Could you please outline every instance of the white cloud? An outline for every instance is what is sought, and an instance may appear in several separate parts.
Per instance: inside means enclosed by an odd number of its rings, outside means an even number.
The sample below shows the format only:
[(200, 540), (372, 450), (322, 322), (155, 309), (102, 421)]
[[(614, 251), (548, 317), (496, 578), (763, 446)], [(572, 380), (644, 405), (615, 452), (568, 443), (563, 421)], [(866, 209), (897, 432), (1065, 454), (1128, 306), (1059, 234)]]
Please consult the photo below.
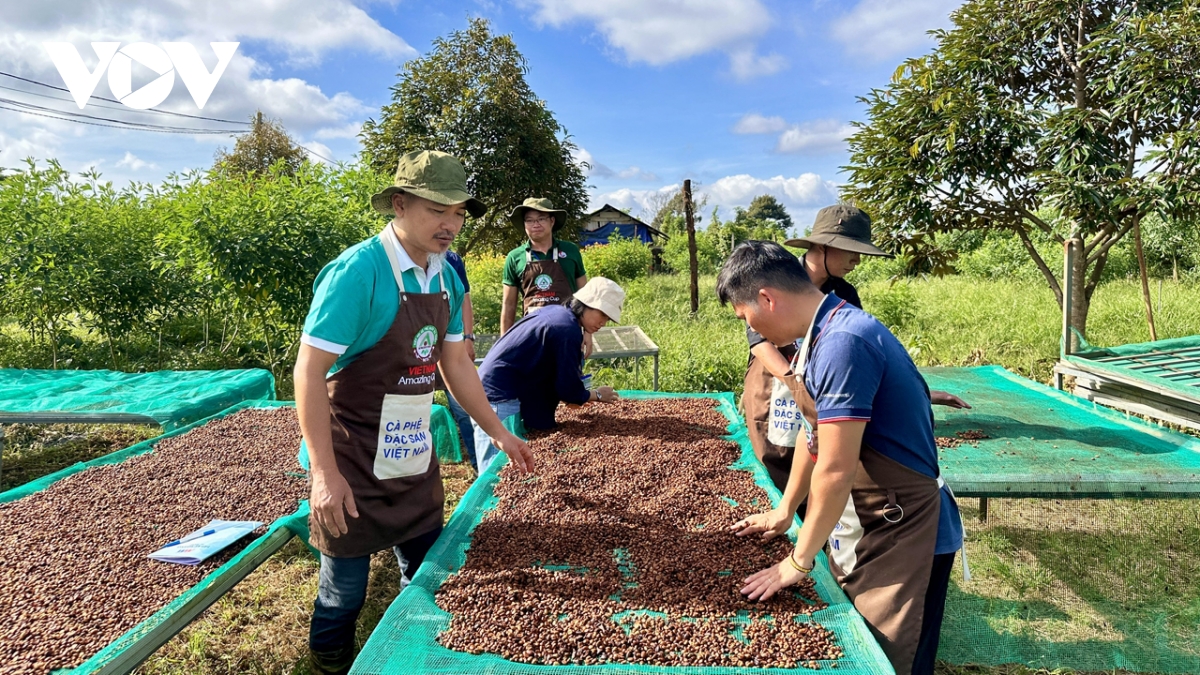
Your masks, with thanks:
[(307, 151), (305, 154), (310, 161), (328, 164), (332, 161), (336, 161), (333, 151), (327, 146), (319, 142), (310, 140), (301, 144)]
[(521, 5), (534, 9), (535, 22), (559, 28), (577, 22), (591, 22), (610, 46), (624, 55), (627, 61), (663, 65), (713, 51), (724, 51), (730, 55), (732, 72), (740, 79), (775, 73), (786, 66), (786, 61), (779, 55), (755, 56), (753, 43), (771, 27), (771, 17), (761, 0), (574, 0), (518, 0)]
[(850, 11), (832, 24), (832, 35), (851, 54), (872, 61), (883, 61), (899, 56), (913, 55), (914, 51), (932, 44), (927, 30), (950, 27), (949, 13), (962, 4), (962, 0), (906, 0), (900, 3), (893, 0), (862, 0)]
[[(759, 178), (746, 174), (726, 176), (710, 184), (696, 186), (694, 196), (697, 204), (707, 198), (707, 209), (719, 207), (723, 218), (731, 217), (734, 207), (747, 207), (754, 197), (764, 194), (772, 194), (791, 212), (794, 222), (801, 223), (811, 219), (816, 209), (838, 202), (838, 185), (814, 173), (806, 173), (793, 177), (777, 176), (769, 178)], [(681, 189), (681, 184), (676, 183), (655, 189), (640, 189), (625, 188), (594, 194), (590, 198), (590, 208), (596, 210), (606, 203), (636, 215), (646, 213), (656, 205), (660, 205), (660, 197), (672, 195)], [(708, 213), (700, 214), (707, 219)]]
[(343, 138), (348, 139), (357, 139), (362, 128), (362, 122), (356, 121), (345, 124), (341, 127), (329, 127), (320, 129), (315, 133), (316, 138), (329, 139)]
[(115, 0), (59, 0), (53, 3), (8, 3), (0, 23), (16, 31), (16, 40), (37, 44), (43, 41), (66, 41), (81, 46), (95, 40), (150, 41), (169, 39), (190, 42), (199, 47), (210, 41), (247, 39), (265, 41), (302, 61), (312, 60), (331, 50), (348, 48), (368, 51), (392, 58), (410, 58), (418, 53), (401, 38), (385, 28), (354, 3), (346, 0), (274, 0), (269, 2), (246, 0), (225, 0), (221, 2), (119, 2)]
[(776, 152), (791, 154), (825, 154), (844, 149), (846, 140), (856, 129), (851, 125), (833, 120), (817, 120), (817, 121), (798, 124), (788, 127), (779, 137), (776, 147)]
[(613, 178), (625, 180), (636, 180), (652, 182), (658, 180), (658, 176), (652, 172), (646, 171), (636, 166), (631, 166), (625, 169), (617, 171), (596, 160), (590, 152), (580, 147), (574, 151), (573, 156), (575, 161), (588, 177), (607, 178)]
[(778, 116), (766, 117), (757, 113), (750, 113), (743, 116), (735, 125), (732, 130), (735, 134), (766, 134), (779, 133), (785, 130), (788, 126), (785, 120)]
[(738, 80), (748, 80), (757, 77), (767, 76), (784, 70), (788, 65), (787, 59), (778, 54), (758, 55), (751, 49), (744, 49), (730, 53), (730, 60), (731, 71)]
[(658, 181), (658, 176), (651, 172), (645, 171), (636, 166), (632, 166), (624, 170), (617, 172), (616, 177), (622, 179), (631, 180), (651, 181)]
[[(328, 92), (298, 77), (274, 78), (267, 58), (284, 58), (295, 64), (313, 65), (335, 50), (368, 52), (390, 61), (406, 59), (418, 54), (409, 44), (377, 22), (352, 0), (286, 0), (203, 3), (167, 3), (66, 0), (54, 3), (13, 3), (0, 16), (0, 62), (6, 71), (60, 87), (63, 80), (41, 44), (49, 41), (74, 43), (89, 70), (98, 65), (92, 41), (147, 42), (183, 41), (194, 45), (207, 69), (217, 63), (209, 41), (252, 41), (266, 48), (251, 56), (242, 44), (201, 111), (177, 78), (171, 95), (157, 108), (193, 115), (247, 121), (257, 109), (278, 120), (296, 137), (337, 141), (341, 150), (357, 135), (362, 120), (373, 111), (348, 93)], [(86, 156), (108, 155), (108, 166), (122, 176), (160, 166), (169, 171), (184, 163), (205, 164), (214, 146), (232, 144), (228, 136), (183, 137), (86, 126), (0, 111), (0, 166), (15, 166), (15, 160), (30, 155), (43, 159), (57, 156), (73, 166)], [(83, 113), (190, 128), (231, 126), (130, 110), (114, 104), (116, 109), (101, 108), (94, 98)], [(8, 92), (4, 95), (60, 109), (79, 112), (71, 101), (59, 101)], [(94, 95), (111, 97), (106, 77), (102, 77)], [(17, 83), (20, 89), (46, 93), (35, 86)], [(127, 151), (135, 156), (117, 161)]]
[(636, 216), (639, 212), (643, 213), (652, 207), (654, 198), (660, 195), (672, 195), (681, 189), (681, 185), (677, 183), (655, 189), (639, 190), (624, 188), (616, 190), (592, 195), (590, 201), (590, 210), (600, 209), (605, 204), (609, 204), (617, 208), (630, 213)]
[(157, 165), (151, 162), (146, 161), (139, 158), (131, 152), (126, 151), (124, 157), (115, 164), (116, 167), (127, 167), (135, 172), (145, 168), (158, 169)]
[(787, 177), (780, 175), (770, 178), (759, 178), (746, 174), (742, 174), (724, 177), (704, 187), (704, 192), (708, 195), (710, 204), (717, 204), (725, 208), (737, 206), (747, 206), (754, 197), (763, 194), (771, 194), (788, 208), (809, 208), (826, 205), (837, 201), (837, 184), (814, 173), (805, 173), (795, 177)]

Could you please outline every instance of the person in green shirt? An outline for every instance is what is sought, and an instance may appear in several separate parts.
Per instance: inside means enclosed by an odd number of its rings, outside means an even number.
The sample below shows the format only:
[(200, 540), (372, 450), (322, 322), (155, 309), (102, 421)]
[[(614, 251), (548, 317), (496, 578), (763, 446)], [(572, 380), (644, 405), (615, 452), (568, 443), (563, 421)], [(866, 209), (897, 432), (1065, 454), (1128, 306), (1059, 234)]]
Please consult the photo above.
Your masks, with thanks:
[(551, 201), (545, 198), (529, 198), (509, 214), (510, 222), (525, 229), (528, 241), (509, 252), (505, 262), (501, 319), (501, 334), (506, 333), (515, 322), (518, 298), (523, 299), (523, 309), (526, 314), (546, 305), (565, 305), (577, 290), (588, 281), (581, 253), (577, 245), (555, 238), (553, 234), (566, 225), (566, 210), (555, 209)]

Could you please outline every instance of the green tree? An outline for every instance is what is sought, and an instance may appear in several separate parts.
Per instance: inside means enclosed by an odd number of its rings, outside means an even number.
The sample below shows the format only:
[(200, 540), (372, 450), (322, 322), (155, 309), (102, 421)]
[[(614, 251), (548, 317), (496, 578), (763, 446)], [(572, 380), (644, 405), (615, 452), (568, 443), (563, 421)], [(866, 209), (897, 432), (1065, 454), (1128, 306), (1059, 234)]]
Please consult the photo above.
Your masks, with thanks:
[(430, 54), (407, 63), (399, 75), (400, 82), (392, 87), (393, 102), (382, 107), (379, 121), (367, 120), (361, 134), (364, 158), (378, 173), (391, 175), (401, 154), (422, 149), (440, 150), (461, 158), (467, 170), (469, 191), (491, 207), (483, 218), (469, 221), (457, 241), (457, 250), (464, 254), (475, 249), (503, 253), (525, 238), (523, 230), (507, 223), (508, 210), (530, 196), (546, 196), (571, 215), (564, 235), (571, 236), (580, 228), (579, 216), (587, 206), (585, 176), (571, 156), (577, 148), (543, 101), (539, 100), (526, 82), (527, 64), (510, 36), (494, 36), (486, 19), (472, 19), (467, 29), (436, 40)]
[[(1195, 0), (971, 0), (952, 15), (953, 29), (934, 32), (938, 45), (932, 54), (903, 63), (888, 86), (865, 97), (869, 116), (851, 139), (850, 182), (843, 196), (867, 208), (895, 243), (911, 249), (935, 246), (937, 233), (965, 230), (1001, 230), (1014, 232), (1061, 304), (1063, 294), (1053, 263), (1038, 252), (1032, 234), (1039, 231), (1060, 244), (1071, 239), (1082, 252), (1074, 269), (1072, 326), (1084, 333), (1090, 302), (1113, 247), (1148, 214), (1158, 212), (1169, 218), (1195, 210), (1200, 200), (1200, 91), (1194, 86), (1200, 71), (1200, 16)], [(1038, 216), (1044, 207), (1062, 214), (1061, 226)]]
[[(783, 205), (773, 196), (765, 193), (754, 198), (745, 212), (745, 219), (773, 224), (780, 233), (786, 237), (793, 225), (793, 221)], [(740, 210), (738, 215), (742, 216)]]
[(278, 162), (283, 162), (285, 173), (292, 174), (296, 172), (305, 159), (305, 152), (291, 138), (278, 120), (265, 119), (261, 111), (251, 118), (253, 123), (251, 130), (238, 137), (233, 152), (228, 152), (223, 148), (218, 150), (215, 156), (215, 168), (224, 165), (227, 170), (235, 174), (246, 176), (266, 174), (270, 168)]

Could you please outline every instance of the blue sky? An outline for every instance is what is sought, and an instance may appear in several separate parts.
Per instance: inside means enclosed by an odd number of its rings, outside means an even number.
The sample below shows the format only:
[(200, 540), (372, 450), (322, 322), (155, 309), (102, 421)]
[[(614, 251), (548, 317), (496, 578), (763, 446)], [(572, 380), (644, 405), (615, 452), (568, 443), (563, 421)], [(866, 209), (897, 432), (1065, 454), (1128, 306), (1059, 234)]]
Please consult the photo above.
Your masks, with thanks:
[[(239, 41), (241, 46), (201, 112), (178, 80), (161, 109), (228, 119), (247, 119), (257, 108), (277, 119), (308, 149), (335, 160), (351, 160), (358, 151), (358, 126), (388, 101), (402, 63), (429, 50), (434, 39), (466, 26), (469, 17), (484, 16), (498, 33), (511, 33), (529, 64), (528, 82), (570, 132), (592, 168), (589, 175), (593, 207), (608, 202), (639, 215), (660, 194), (673, 192), (688, 177), (726, 214), (764, 192), (776, 195), (805, 227), (817, 209), (835, 199), (850, 121), (864, 118), (856, 97), (885, 84), (902, 59), (927, 52), (932, 45), (925, 31), (947, 25), (955, 0), (794, 0), (488, 0), (351, 2), (347, 0), (293, 0), (185, 3), (61, 0), (52, 4), (18, 3), (1, 16), (0, 71), (60, 86), (64, 83), (42, 44), (48, 41), (74, 43), (89, 69), (98, 63), (91, 41), (192, 42), (209, 69), (216, 63), (209, 41)], [(25, 157), (56, 158), (74, 172), (93, 166), (116, 184), (159, 181), (170, 172), (210, 165), (216, 148), (232, 146), (232, 138), (171, 135), (85, 126), (0, 109), (0, 166), (15, 167)], [(63, 110), (147, 121), (155, 115), (124, 109), (78, 108), (63, 94), (0, 76), (0, 96)], [(186, 126), (229, 126), (176, 118), (155, 121)], [(134, 68), (133, 89), (153, 79)], [(113, 98), (104, 77), (94, 94)], [(38, 92), (68, 99), (55, 100), (23, 92)]]

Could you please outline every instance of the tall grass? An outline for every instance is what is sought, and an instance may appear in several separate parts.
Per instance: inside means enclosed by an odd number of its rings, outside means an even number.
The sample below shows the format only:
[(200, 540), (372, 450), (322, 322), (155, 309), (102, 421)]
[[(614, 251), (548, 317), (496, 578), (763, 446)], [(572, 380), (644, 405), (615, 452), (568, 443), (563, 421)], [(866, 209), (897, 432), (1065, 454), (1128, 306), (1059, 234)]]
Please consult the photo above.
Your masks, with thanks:
[[(1022, 280), (983, 280), (954, 276), (943, 278), (865, 281), (859, 288), (866, 310), (876, 315), (908, 347), (918, 366), (998, 364), (1032, 379), (1048, 383), (1059, 354), (1061, 312), (1045, 284)], [(638, 324), (661, 349), (660, 388), (669, 391), (740, 391), (748, 352), (742, 323), (735, 318), (732, 307), (721, 308), (715, 296), (715, 277), (700, 277), (700, 312), (691, 318), (687, 276), (655, 276), (628, 282), (623, 324)], [(1139, 283), (1131, 280), (1115, 280), (1100, 286), (1092, 302), (1087, 338), (1095, 344), (1109, 346), (1149, 340)], [(1200, 289), (1192, 282), (1154, 281), (1151, 285), (1159, 339), (1200, 334)], [(648, 362), (642, 364), (641, 377), (635, 378), (631, 363), (591, 361), (588, 367), (598, 381), (623, 388), (649, 388)]]

